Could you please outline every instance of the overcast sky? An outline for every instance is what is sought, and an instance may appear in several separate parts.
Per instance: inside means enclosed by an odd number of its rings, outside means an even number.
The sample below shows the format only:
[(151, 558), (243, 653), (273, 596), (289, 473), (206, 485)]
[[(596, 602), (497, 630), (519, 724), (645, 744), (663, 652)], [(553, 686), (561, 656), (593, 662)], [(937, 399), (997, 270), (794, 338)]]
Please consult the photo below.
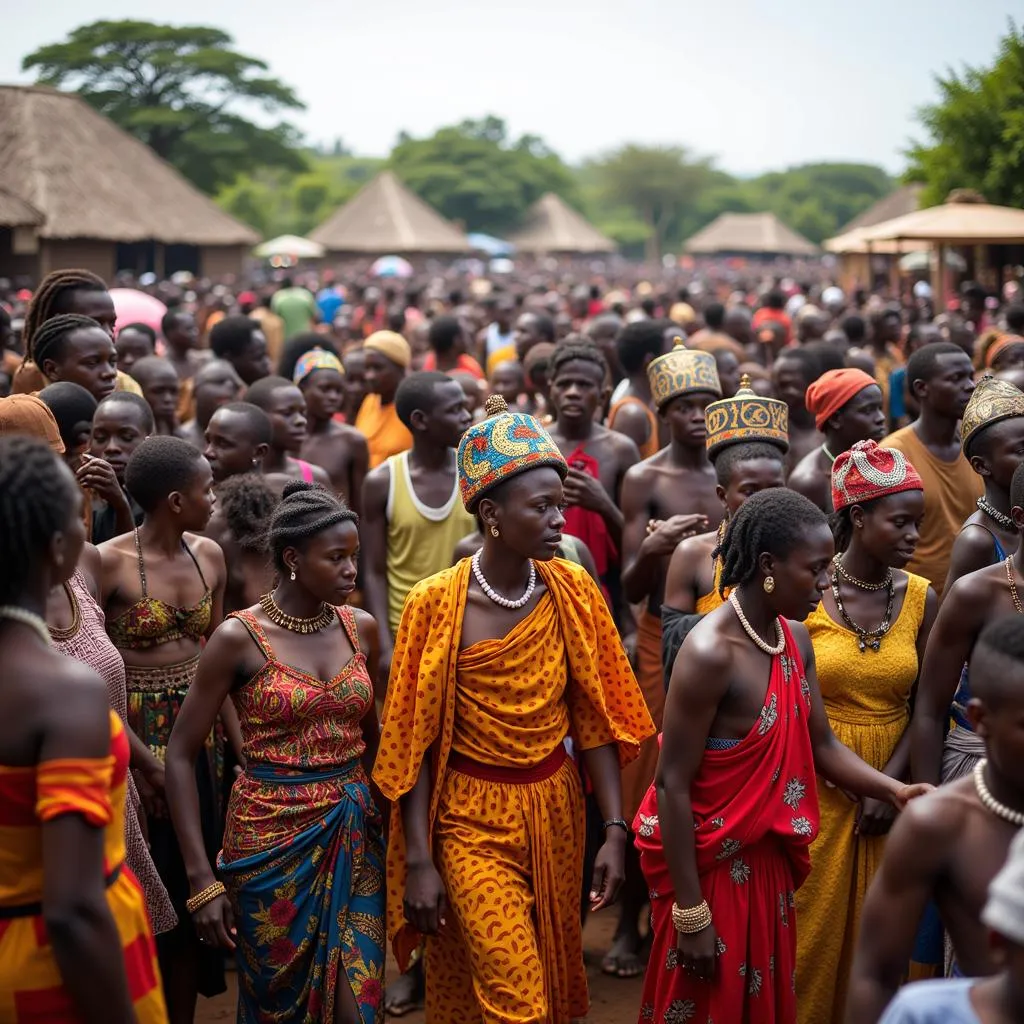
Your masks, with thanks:
[(574, 162), (627, 141), (681, 145), (716, 158), (722, 168), (741, 175), (813, 160), (858, 159), (901, 170), (903, 146), (915, 131), (914, 110), (934, 97), (933, 73), (946, 67), (990, 62), (1016, 3), (1000, 0), (859, 0), (853, 3), (770, 0), (520, 0), (508, 5), (481, 0), (247, 0), (239, 2), (128, 0), (31, 0), (5, 19), (0, 59), (0, 82), (32, 81), (20, 68), (21, 57), (43, 43), (59, 41), (76, 25), (104, 17), (217, 25), (233, 35), (240, 51), (265, 59), (273, 73), (291, 85), (308, 107), (293, 119), (315, 143), (341, 138), (360, 155), (386, 155), (400, 129), (419, 136), (451, 122), (492, 113), (505, 118), (513, 132), (538, 134), (566, 159)]

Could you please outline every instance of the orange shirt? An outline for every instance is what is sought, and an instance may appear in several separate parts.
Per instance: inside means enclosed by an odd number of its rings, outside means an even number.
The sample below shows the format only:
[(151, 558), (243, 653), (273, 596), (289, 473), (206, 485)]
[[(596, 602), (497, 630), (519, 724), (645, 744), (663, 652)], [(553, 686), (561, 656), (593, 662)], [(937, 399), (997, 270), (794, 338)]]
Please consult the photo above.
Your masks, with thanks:
[(380, 396), (376, 394), (368, 394), (363, 401), (354, 425), (366, 438), (369, 451), (369, 468), (373, 469), (380, 465), (390, 457), (412, 448), (413, 440), (410, 432), (398, 417), (394, 402), (382, 407)]
[(925, 577), (938, 593), (942, 594), (948, 571), (953, 541), (967, 518), (976, 511), (976, 501), (983, 493), (983, 481), (973, 470), (961, 452), (955, 462), (945, 462), (935, 457), (920, 440), (912, 425), (894, 432), (881, 442), (881, 446), (901, 450), (914, 467), (924, 483), (925, 513), (916, 554), (906, 567), (907, 571)]

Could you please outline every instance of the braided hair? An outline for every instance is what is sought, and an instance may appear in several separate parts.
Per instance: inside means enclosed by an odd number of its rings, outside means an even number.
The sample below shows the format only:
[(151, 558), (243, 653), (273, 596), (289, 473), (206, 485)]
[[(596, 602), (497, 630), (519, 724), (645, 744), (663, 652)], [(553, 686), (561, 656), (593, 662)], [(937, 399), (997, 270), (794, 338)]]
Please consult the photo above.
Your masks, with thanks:
[(757, 577), (760, 557), (764, 552), (782, 560), (804, 542), (808, 529), (827, 523), (825, 514), (804, 496), (785, 488), (773, 488), (750, 496), (731, 518), (723, 540), (712, 554), (712, 558), (720, 558), (722, 566), (719, 590), (723, 597), (726, 589), (749, 583)]
[(65, 269), (52, 272), (44, 278), (34, 295), (26, 311), (22, 333), (25, 356), (40, 365), (34, 354), (35, 337), (42, 325), (56, 316), (67, 312), (68, 298), (71, 293), (82, 291), (107, 291), (107, 286), (101, 278), (85, 269)]
[(549, 379), (554, 380), (562, 366), (571, 361), (581, 361), (590, 363), (599, 369), (602, 380), (608, 375), (608, 366), (604, 355), (599, 348), (592, 344), (586, 343), (567, 343), (557, 346), (555, 353), (549, 364)]
[(77, 488), (70, 474), (45, 442), (23, 435), (0, 437), (0, 565), (4, 566), (0, 578), (0, 604), (10, 604), (17, 601), (43, 558), (54, 535), (66, 529), (73, 513)]
[(268, 542), (277, 569), (281, 572), (287, 571), (282, 555), (287, 548), (300, 546), (317, 534), (341, 522), (350, 522), (358, 526), (358, 516), (344, 501), (322, 486), (301, 481), (291, 481), (284, 488), (281, 500), (272, 514), (268, 531)]
[(37, 367), (41, 370), (46, 360), (59, 361), (64, 358), (67, 348), (67, 340), (71, 333), (77, 330), (96, 329), (103, 331), (102, 326), (92, 318), (76, 314), (59, 314), (48, 319), (36, 330), (29, 353)]
[(262, 474), (246, 473), (230, 477), (216, 488), (217, 502), (235, 541), (243, 551), (260, 553), (266, 550), (268, 524), (278, 502), (275, 493), (267, 484)]

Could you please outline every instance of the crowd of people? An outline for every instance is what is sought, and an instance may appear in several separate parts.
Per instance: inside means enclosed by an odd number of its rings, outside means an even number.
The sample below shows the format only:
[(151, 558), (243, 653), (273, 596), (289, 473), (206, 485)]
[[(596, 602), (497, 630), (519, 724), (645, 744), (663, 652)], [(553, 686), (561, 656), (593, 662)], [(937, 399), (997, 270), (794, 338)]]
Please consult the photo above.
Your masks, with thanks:
[[(56, 270), (32, 290), (0, 292), (0, 651), (0, 1023), (193, 1024), (198, 999), (226, 991), (225, 968), (237, 971), (239, 1022), (370, 1024), (424, 1006), (430, 1024), (569, 1024), (588, 1016), (582, 933), (589, 914), (604, 910), (618, 921), (599, 969), (616, 978), (643, 977), (636, 1021), (660, 1024), (996, 1024), (1024, 1020), (1024, 775), (1019, 723), (1024, 707), (1024, 316), (1015, 283), (994, 297), (972, 284), (942, 312), (921, 286), (901, 297), (841, 291), (818, 269), (799, 279), (712, 269), (685, 282), (551, 269), (503, 280), (425, 272), (403, 283), (307, 274), (245, 288), (182, 280), (145, 286), (170, 304), (161, 324), (120, 323), (106, 283), (85, 270)], [(384, 983), (389, 948), (401, 972)]]

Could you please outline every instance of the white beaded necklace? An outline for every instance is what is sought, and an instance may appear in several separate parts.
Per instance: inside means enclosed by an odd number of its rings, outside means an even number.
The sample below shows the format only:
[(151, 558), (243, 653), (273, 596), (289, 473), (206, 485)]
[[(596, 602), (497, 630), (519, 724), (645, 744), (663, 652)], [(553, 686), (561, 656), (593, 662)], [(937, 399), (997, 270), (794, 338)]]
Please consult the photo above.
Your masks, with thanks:
[(984, 777), (984, 770), (987, 764), (987, 758), (977, 762), (973, 773), (975, 786), (981, 803), (990, 811), (997, 816), (1019, 828), (1024, 827), (1024, 813), (1016, 811), (995, 799), (988, 787)]
[(503, 607), (514, 610), (521, 608), (528, 603), (535, 589), (537, 576), (533, 559), (529, 560), (529, 581), (525, 592), (521, 598), (514, 600), (505, 597), (494, 590), (483, 575), (480, 565), (481, 551), (478, 551), (473, 557), (471, 563), (474, 575), (484, 594), (493, 602)]
[(51, 640), (49, 630), (44, 619), (34, 613), (16, 606), (5, 605), (0, 607), (0, 618), (21, 623), (34, 631), (46, 646), (50, 646)]
[(776, 616), (775, 623), (778, 644), (772, 646), (762, 639), (746, 618), (734, 589), (729, 596), (729, 600), (744, 630), (757, 647), (765, 653), (773, 657), (781, 654), (785, 647), (785, 635), (781, 623)]

